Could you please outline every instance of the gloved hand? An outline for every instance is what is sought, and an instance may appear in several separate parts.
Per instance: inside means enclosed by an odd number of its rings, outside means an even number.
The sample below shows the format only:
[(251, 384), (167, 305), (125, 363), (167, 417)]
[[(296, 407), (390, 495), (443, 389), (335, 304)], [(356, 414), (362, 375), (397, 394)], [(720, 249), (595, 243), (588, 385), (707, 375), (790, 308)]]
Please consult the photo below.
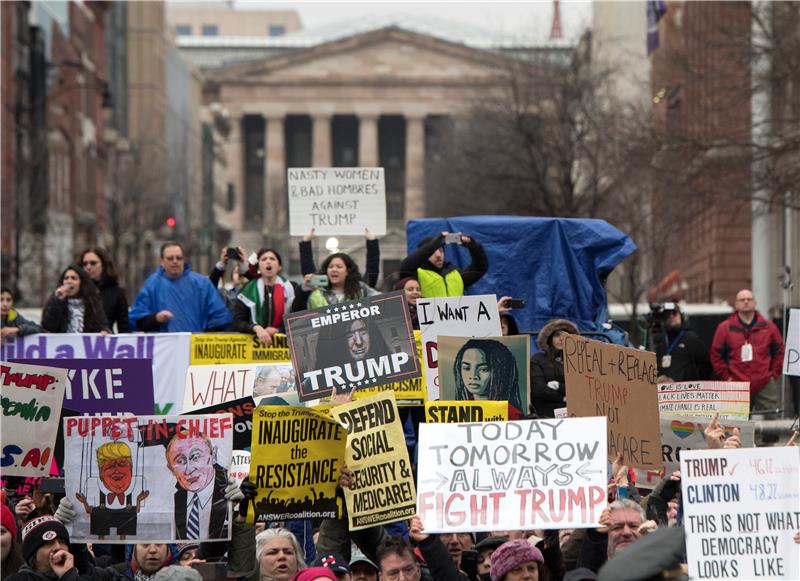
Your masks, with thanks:
[(228, 479), (228, 483), (224, 491), (224, 497), (227, 501), (237, 503), (244, 499), (244, 495), (240, 489), (239, 485), (234, 481)]
[(60, 501), (57, 509), (53, 516), (63, 524), (67, 525), (74, 521), (77, 516), (77, 512), (69, 499), (65, 496)]
[(244, 479), (239, 488), (242, 495), (242, 499), (239, 505), (238, 511), (240, 516), (246, 517), (249, 505), (256, 497), (257, 493), (257, 489), (255, 485), (247, 479)]
[(547, 382), (547, 387), (553, 390), (557, 391), (559, 388), (559, 382), (555, 380)]

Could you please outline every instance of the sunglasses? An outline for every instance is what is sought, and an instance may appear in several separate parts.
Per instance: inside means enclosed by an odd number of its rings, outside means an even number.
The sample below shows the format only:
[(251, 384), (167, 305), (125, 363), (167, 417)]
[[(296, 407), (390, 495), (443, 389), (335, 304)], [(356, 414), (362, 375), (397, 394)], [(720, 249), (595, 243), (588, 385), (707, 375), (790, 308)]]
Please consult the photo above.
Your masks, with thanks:
[(86, 260), (88, 261), (83, 261), (82, 265), (85, 267), (86, 266), (94, 266), (100, 264), (100, 261), (92, 261)]

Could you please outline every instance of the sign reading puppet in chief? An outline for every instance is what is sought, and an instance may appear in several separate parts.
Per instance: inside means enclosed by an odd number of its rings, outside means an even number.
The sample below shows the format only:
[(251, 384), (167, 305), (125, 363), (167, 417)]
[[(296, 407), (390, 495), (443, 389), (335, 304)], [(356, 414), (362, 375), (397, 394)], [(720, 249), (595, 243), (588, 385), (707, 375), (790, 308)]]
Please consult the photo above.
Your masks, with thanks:
[(328, 396), (335, 390), (339, 392), (359, 388), (374, 387), (421, 376), (421, 367), (417, 355), (409, 313), (403, 291), (399, 291), (302, 312), (287, 317), (287, 328), (300, 401), (306, 401)]

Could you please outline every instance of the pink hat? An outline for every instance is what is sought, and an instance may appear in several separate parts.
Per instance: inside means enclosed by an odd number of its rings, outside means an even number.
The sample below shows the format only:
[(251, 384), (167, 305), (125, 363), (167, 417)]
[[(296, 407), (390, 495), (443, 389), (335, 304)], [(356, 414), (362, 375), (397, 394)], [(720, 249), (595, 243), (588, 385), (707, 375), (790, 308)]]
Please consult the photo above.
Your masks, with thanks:
[(536, 548), (532, 546), (525, 539), (517, 539), (505, 543), (492, 553), (491, 560), (491, 581), (501, 581), (507, 573), (522, 564), (528, 562), (533, 561), (544, 564), (544, 559), (541, 552)]
[(18, 530), (16, 520), (13, 514), (9, 508), (4, 504), (2, 504), (0, 510), (0, 523), (6, 530), (10, 532), (12, 536), (16, 539)]
[(328, 567), (313, 567), (298, 572), (292, 579), (292, 581), (313, 581), (313, 580), (321, 577), (333, 580), (334, 581), (338, 581), (336, 576)]

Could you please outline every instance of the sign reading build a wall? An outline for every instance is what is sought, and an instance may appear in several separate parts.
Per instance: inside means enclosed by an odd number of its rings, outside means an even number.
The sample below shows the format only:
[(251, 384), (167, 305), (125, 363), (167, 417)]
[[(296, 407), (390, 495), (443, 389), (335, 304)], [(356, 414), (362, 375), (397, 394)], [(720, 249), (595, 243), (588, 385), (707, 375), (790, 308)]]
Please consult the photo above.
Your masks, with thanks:
[(290, 236), (302, 236), (314, 227), (317, 235), (363, 235), (365, 229), (380, 237), (386, 233), (386, 202), (384, 172), (383, 168), (343, 168), (291, 168), (287, 170), (289, 211), (290, 215)]
[(657, 370), (655, 354), (587, 339), (573, 335), (567, 335), (564, 341), (564, 363), (566, 383), (567, 407), (571, 417), (606, 416), (608, 420), (608, 457), (614, 459), (619, 452), (623, 452), (625, 465), (646, 470), (659, 470), (662, 466), (660, 442), (659, 412), (656, 380)]

